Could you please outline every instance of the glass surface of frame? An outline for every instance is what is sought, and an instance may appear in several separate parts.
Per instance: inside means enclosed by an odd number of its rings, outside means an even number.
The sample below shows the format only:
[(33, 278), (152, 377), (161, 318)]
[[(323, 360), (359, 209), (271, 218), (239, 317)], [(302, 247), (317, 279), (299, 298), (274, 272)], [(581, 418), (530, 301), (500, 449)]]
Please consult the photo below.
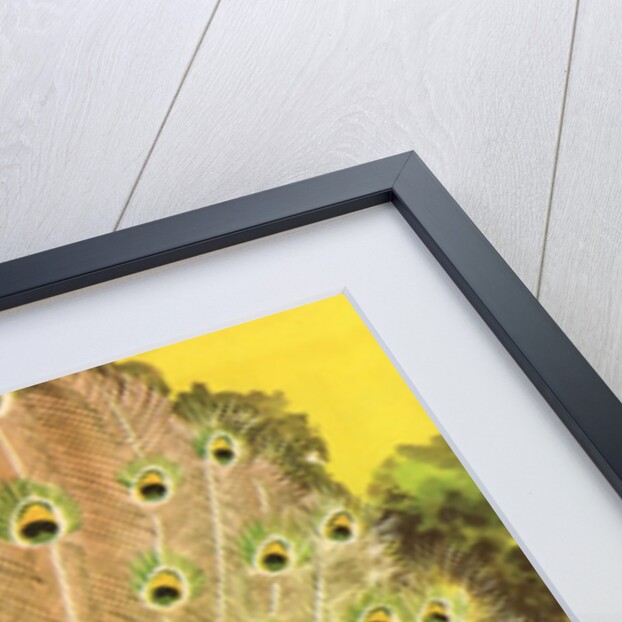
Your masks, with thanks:
[(345, 291), (348, 296), (488, 498), (558, 596), (577, 619), (597, 622), (620, 617), (621, 609), (616, 597), (616, 570), (622, 546), (619, 500), (527, 379), (393, 208), (383, 206), (140, 274), (6, 313), (0, 322), (0, 338), (4, 351), (0, 371), (2, 393), (111, 361)]

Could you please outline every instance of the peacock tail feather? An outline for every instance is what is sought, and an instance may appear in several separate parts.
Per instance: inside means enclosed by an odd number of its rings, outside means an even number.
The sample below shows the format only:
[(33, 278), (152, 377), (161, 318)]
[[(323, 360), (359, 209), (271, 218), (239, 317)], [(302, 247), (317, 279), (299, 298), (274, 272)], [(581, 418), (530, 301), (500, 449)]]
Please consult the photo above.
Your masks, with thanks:
[(356, 498), (328, 474), (328, 447), (304, 414), (289, 412), (281, 394), (212, 392), (201, 383), (174, 397), (155, 368), (136, 363), (102, 366), (0, 397), (0, 622), (146, 622), (518, 622), (476, 561), (437, 543), (412, 549), (403, 547), (402, 526), (385, 508)]

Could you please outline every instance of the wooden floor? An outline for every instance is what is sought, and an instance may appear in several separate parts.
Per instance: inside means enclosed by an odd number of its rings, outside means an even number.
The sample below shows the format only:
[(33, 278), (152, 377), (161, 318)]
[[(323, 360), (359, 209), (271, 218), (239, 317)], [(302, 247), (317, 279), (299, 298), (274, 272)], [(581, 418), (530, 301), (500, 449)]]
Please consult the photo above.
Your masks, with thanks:
[(9, 0), (0, 4), (0, 261), (405, 150), (416, 150), (617, 393), (622, 398), (622, 45), (622, 3), (616, 0), (521, 0), (317, 0), (183, 0), (134, 0), (127, 2)]

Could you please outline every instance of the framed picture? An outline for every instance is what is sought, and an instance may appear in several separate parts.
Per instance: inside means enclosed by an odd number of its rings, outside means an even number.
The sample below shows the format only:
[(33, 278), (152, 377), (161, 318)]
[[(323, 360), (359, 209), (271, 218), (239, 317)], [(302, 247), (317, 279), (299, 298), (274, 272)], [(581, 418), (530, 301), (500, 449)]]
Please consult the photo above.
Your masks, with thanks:
[(614, 621), (622, 615), (616, 592), (622, 548), (622, 405), (421, 161), (411, 152), (0, 264), (0, 535), (0, 602), (10, 619), (79, 621), (140, 620), (423, 622)]

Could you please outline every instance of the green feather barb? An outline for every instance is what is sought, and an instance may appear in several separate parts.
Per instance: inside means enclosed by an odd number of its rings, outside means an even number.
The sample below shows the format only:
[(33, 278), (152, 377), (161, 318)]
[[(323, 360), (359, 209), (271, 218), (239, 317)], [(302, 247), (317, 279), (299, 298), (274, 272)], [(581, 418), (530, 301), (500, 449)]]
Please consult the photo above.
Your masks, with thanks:
[(326, 443), (316, 430), (310, 426), (308, 416), (302, 413), (287, 413), (286, 402), (281, 394), (268, 395), (258, 392), (243, 394), (231, 392), (211, 393), (204, 384), (194, 384), (191, 391), (181, 393), (173, 407), (175, 414), (199, 430), (199, 436), (206, 430), (219, 430), (230, 435), (243, 445), (249, 459), (259, 456), (279, 466), (287, 476), (305, 488), (332, 493), (344, 493), (344, 488), (332, 480), (324, 467), (329, 458)]

